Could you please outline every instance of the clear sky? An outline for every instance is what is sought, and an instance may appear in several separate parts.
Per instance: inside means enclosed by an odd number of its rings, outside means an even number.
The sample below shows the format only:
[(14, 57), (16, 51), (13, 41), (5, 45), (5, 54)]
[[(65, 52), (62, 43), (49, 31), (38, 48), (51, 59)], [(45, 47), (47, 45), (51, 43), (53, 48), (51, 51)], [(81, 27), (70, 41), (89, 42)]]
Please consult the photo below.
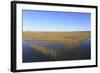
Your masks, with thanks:
[(64, 32), (69, 31), (90, 31), (91, 25), (90, 27), (91, 23), (90, 24), (91, 20), (91, 15), (90, 13), (86, 13), (72, 12), (61, 12), (45, 11), (29, 10), (23, 10), (23, 31), (38, 31), (40, 32), (44, 31), (42, 32), (46, 31), (44, 32), (48, 31), (49, 32), (54, 31), (58, 32), (57, 31), (59, 32), (60, 31)]

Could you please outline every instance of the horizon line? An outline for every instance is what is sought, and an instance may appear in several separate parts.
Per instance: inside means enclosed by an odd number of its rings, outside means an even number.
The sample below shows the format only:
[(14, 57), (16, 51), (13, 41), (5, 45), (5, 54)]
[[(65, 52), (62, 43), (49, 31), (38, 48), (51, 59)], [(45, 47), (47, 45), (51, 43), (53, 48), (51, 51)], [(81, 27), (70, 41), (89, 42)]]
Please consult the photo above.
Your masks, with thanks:
[(89, 31), (22, 31), (25, 32), (91, 32)]

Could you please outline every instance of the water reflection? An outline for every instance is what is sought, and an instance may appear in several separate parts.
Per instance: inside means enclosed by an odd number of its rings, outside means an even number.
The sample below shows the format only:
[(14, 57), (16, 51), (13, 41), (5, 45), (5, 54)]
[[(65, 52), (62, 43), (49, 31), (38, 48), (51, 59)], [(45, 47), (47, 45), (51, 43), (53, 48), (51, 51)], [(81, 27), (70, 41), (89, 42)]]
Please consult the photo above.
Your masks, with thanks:
[(23, 62), (34, 62), (45, 61), (49, 61), (64, 60), (75, 60), (86, 59), (90, 59), (90, 47), (91, 49), (90, 44), (90, 40), (89, 38), (87, 39), (80, 40), (78, 39), (79, 40), (75, 39), (76, 40), (70, 39), (64, 41), (66, 42), (61, 43), (63, 42), (55, 42), (43, 40), (23, 40), (23, 51), (24, 49), (23, 54)]

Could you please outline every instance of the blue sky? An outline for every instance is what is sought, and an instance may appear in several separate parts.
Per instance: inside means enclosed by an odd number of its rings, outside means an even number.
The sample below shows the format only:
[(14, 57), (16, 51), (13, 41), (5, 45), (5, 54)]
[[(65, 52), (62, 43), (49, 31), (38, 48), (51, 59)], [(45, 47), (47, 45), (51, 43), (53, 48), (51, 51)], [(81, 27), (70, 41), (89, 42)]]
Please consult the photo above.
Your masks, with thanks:
[(53, 31), (51, 32), (55, 31), (53, 32), (57, 31), (55, 32), (59, 31), (57, 32), (61, 31), (63, 32), (70, 31), (68, 32), (73, 31), (90, 31), (90, 27), (91, 23), (90, 24), (91, 20), (91, 15), (90, 13), (86, 13), (70, 12), (61, 12), (45, 11), (29, 10), (23, 10), (23, 31), (37, 31), (41, 32), (44, 31), (42, 32), (46, 31), (50, 32)]

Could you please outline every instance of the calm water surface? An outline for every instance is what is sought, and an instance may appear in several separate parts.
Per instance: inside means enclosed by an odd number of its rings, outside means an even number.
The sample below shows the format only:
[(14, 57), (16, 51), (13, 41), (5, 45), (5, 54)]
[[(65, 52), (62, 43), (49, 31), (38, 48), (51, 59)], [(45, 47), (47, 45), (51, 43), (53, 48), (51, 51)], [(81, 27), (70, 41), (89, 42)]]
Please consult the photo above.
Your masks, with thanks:
[[(58, 43), (46, 41), (38, 40), (23, 40), (23, 62), (34, 62), (49, 61), (54, 61), (69, 60), (77, 60), (90, 59), (91, 57), (90, 52), (91, 54), (91, 50), (90, 39), (89, 39), (82, 41), (78, 43), (78, 46), (72, 47), (68, 47), (67, 43), (66, 45), (62, 43)], [(48, 49), (43, 50), (45, 51), (47, 51), (43, 53), (43, 51), (41, 54), (40, 50), (36, 50), (36, 49), (30, 46), (30, 45), (34, 45), (47, 48)], [(51, 50), (52, 52), (52, 53), (50, 52)]]

